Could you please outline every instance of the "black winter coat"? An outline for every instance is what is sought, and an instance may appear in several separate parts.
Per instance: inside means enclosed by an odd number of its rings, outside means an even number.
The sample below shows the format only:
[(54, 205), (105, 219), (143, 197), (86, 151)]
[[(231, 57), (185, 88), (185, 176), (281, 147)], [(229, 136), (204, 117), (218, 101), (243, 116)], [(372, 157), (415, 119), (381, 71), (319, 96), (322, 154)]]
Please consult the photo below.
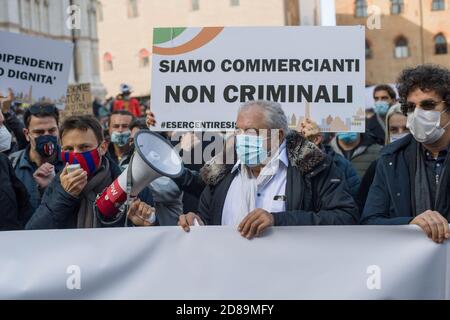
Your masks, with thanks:
[[(299, 225), (347, 225), (356, 224), (359, 219), (358, 208), (351, 195), (342, 170), (338, 168), (331, 158), (302, 136), (296, 132), (292, 132), (286, 138), (286, 146), (289, 162), (286, 185), (286, 211), (274, 213), (274, 224), (278, 226)], [(226, 196), (237, 171), (231, 173), (232, 165), (207, 164), (202, 170), (202, 175), (207, 185), (200, 198), (198, 213), (206, 225), (220, 225), (222, 220), (222, 213)]]

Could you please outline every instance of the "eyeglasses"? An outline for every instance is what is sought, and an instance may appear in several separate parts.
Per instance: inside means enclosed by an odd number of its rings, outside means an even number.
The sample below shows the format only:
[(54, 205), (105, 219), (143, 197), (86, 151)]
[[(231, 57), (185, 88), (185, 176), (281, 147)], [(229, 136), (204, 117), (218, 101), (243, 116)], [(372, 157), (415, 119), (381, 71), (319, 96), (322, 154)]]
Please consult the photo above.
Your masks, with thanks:
[[(418, 105), (424, 110), (434, 110), (436, 106), (437, 106), (441, 103), (445, 101), (444, 100), (438, 101), (436, 101), (432, 99), (428, 99), (421, 101)], [(405, 115), (414, 111), (417, 105), (415, 103), (409, 102), (402, 102), (401, 107), (402, 111)]]
[(52, 104), (34, 104), (29, 108), (29, 112), (34, 115), (36, 114), (43, 113), (50, 113), (48, 114), (54, 113), (57, 111), (56, 106)]

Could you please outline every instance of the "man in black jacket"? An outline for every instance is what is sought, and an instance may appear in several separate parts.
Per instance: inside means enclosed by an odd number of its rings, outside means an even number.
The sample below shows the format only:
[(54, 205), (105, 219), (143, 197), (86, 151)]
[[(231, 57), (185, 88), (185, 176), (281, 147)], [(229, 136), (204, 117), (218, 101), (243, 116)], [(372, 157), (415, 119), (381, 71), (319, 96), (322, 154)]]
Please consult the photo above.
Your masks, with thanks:
[[(58, 140), (59, 112), (54, 104), (44, 103), (39, 102), (29, 107), (24, 114), (24, 121), (25, 127), (23, 131), (29, 143), (26, 148), (10, 154), (9, 158), (17, 176), (24, 184), (30, 197), (30, 202), (32, 209), (31, 214), (36, 210), (40, 203), (46, 188), (52, 180), (54, 176), (60, 172), (64, 166), (64, 164), (59, 157), (60, 144)], [(29, 220), (30, 216), (26, 217), (25, 223)]]
[(412, 135), (403, 138), (390, 144), (384, 148), (378, 161), (374, 180), (370, 188), (364, 210), (361, 219), (362, 224), (392, 225), (413, 224), (420, 226), (430, 239), (440, 244), (450, 237), (448, 222), (450, 218), (450, 106), (450, 70), (441, 67), (430, 65), (423, 65), (417, 67), (405, 69), (401, 74), (397, 82), (403, 111), (408, 118), (407, 125)]
[[(155, 210), (143, 201), (138, 200), (134, 201), (127, 213), (120, 211), (118, 215), (111, 217), (102, 217), (95, 208), (94, 204), (97, 195), (112, 183), (121, 173), (117, 165), (106, 157), (107, 143), (104, 139), (101, 125), (96, 119), (90, 116), (74, 116), (65, 120), (60, 129), (60, 133), (62, 153), (61, 158), (67, 162), (65, 167), (59, 176), (56, 176), (47, 188), (45, 192), (40, 205), (26, 225), (26, 229), (56, 229), (79, 228), (90, 228), (114, 226), (124, 226), (127, 218), (135, 225), (144, 226), (150, 226), (148, 219)], [(67, 164), (79, 164), (81, 168), (72, 171), (67, 169)]]
[(18, 230), (23, 229), (24, 217), (28, 215), (31, 208), (29, 200), (29, 196), (25, 187), (21, 181), (16, 176), (8, 158), (4, 155), (0, 153), (0, 205), (1, 203), (0, 212), (0, 231), (11, 230)]
[[(180, 216), (179, 224), (186, 232), (194, 223), (213, 225), (236, 225), (241, 235), (249, 239), (261, 235), (264, 230), (271, 226), (306, 225), (334, 225), (355, 224), (358, 220), (358, 209), (350, 193), (342, 172), (327, 155), (297, 132), (288, 132), (287, 120), (280, 104), (266, 101), (251, 101), (242, 106), (238, 113), (236, 139), (237, 163), (221, 164), (219, 160), (220, 155), (202, 169), (202, 175), (207, 185), (201, 196), (198, 210), (198, 214), (190, 213)], [(231, 151), (225, 151), (229, 155)]]
[(2, 118), (2, 121), (6, 127), (13, 135), (15, 139), (10, 146), (10, 149), (4, 152), (4, 154), (8, 155), (12, 153), (25, 148), (28, 143), (25, 136), (23, 131), (24, 125), (21, 120), (17, 117), (15, 112), (11, 107), (14, 102), (14, 97), (13, 93), (10, 89), (7, 97), (3, 97), (0, 92), (0, 105), (1, 113), (0, 118)]

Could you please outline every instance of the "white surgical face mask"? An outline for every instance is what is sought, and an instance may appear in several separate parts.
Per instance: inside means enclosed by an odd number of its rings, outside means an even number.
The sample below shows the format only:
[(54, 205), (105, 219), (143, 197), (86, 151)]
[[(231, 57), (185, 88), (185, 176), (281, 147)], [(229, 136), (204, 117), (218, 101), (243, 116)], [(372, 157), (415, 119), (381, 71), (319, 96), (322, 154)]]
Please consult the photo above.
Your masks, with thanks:
[(3, 124), (1, 127), (0, 125), (0, 152), (3, 152), (8, 150), (11, 148), (12, 136), (10, 132), (8, 130)]
[(390, 137), (390, 143), (394, 142), (401, 139), (406, 136), (410, 134), (409, 132), (403, 132), (405, 133), (397, 134), (391, 134)]
[(414, 112), (408, 113), (406, 126), (417, 141), (423, 143), (427, 144), (431, 144), (435, 142), (441, 138), (445, 132), (445, 128), (450, 124), (450, 121), (441, 128), (440, 123), (441, 114), (445, 112), (445, 110), (441, 112), (432, 110), (425, 110), (416, 107)]

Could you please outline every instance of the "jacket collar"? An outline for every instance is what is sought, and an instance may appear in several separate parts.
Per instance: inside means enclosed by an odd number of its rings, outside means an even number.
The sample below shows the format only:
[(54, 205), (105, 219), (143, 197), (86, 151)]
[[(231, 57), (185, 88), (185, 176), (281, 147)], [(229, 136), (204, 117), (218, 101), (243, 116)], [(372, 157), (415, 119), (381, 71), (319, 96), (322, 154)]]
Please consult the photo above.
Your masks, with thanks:
[(119, 160), (115, 153), (114, 145), (111, 141), (108, 146), (108, 148), (109, 158), (118, 163), (128, 158), (133, 154), (134, 150), (134, 148), (132, 147), (130, 147), (127, 153), (125, 153), (120, 161)]
[(29, 144), (26, 148), (26, 149), (23, 150), (18, 162), (18, 166), (20, 169), (24, 169), (26, 168), (32, 170), (34, 170), (35, 165), (30, 161), (29, 156), (30, 147)]
[[(28, 168), (32, 170), (35, 170), (36, 166), (30, 159), (30, 145), (28, 145), (22, 152), (18, 161), (18, 167), (22, 169), (24, 168)], [(52, 164), (63, 164), (63, 162), (61, 156), (61, 149), (59, 145), (58, 144), (56, 153), (57, 153), (56, 161)]]
[[(351, 159), (352, 157), (352, 159), (364, 153), (368, 148), (371, 144), (368, 140), (367, 136), (364, 134), (361, 135), (361, 140), (359, 144), (355, 149), (353, 152)], [(336, 136), (330, 141), (330, 145), (334, 152), (340, 155), (345, 157), (341, 149), (338, 144), (337, 140), (337, 136)]]
[[(326, 154), (323, 152), (315, 145), (309, 141), (302, 135), (295, 131), (290, 131), (286, 138), (286, 146), (287, 158), (290, 166), (297, 168), (302, 174), (307, 174), (311, 172), (323, 162), (326, 158)], [(230, 165), (219, 163), (218, 164), (216, 159), (224, 157), (221, 153), (210, 161), (200, 170), (200, 174), (203, 180), (207, 185), (214, 186), (218, 184), (228, 173), (230, 173), (234, 165)], [(228, 152), (233, 152), (233, 150), (228, 149)]]
[(418, 142), (414, 138), (411, 134), (403, 138), (393, 142), (387, 145), (381, 150), (380, 155), (388, 155), (393, 154), (399, 151), (400, 150), (405, 148), (412, 143), (414, 144)]

